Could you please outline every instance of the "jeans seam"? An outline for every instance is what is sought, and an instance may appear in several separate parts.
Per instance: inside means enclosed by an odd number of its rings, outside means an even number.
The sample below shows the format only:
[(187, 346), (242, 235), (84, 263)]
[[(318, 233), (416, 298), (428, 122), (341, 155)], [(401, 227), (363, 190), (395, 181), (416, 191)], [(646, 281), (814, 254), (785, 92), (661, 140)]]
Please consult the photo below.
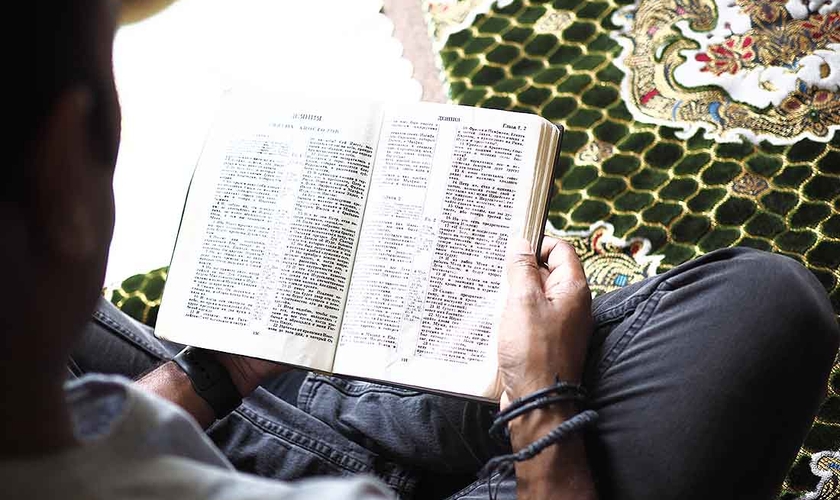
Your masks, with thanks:
[(353, 473), (371, 472), (369, 467), (357, 459), (336, 450), (327, 444), (310, 436), (291, 430), (265, 419), (256, 412), (246, 407), (241, 407), (235, 411), (256, 426), (288, 443), (312, 453), (325, 461), (338, 468)]
[(145, 342), (142, 338), (136, 335), (117, 321), (105, 313), (99, 310), (95, 310), (93, 313), (94, 318), (108, 328), (112, 328), (127, 338), (127, 340), (142, 348), (149, 354), (158, 358), (159, 362), (161, 360), (167, 359), (167, 354), (160, 352), (150, 344)]
[[(663, 281), (645, 298), (638, 303), (644, 302), (642, 309), (637, 316), (599, 364), (598, 369), (598, 375), (601, 379), (608, 369), (609, 369), (653, 313), (662, 297), (670, 291), (670, 287)], [(667, 288), (667, 290), (662, 290), (659, 288)]]
[(71, 373), (74, 377), (78, 378), (84, 375), (84, 371), (80, 368), (78, 364), (72, 356), (68, 360), (68, 368)]
[(613, 321), (620, 318), (628, 316), (631, 313), (638, 307), (638, 304), (650, 298), (652, 293), (646, 296), (640, 295), (634, 295), (621, 303), (611, 307), (604, 311), (599, 312), (593, 316), (593, 320), (596, 326)]
[[(236, 412), (256, 426), (289, 444), (302, 449), (315, 455), (324, 461), (339, 469), (353, 474), (368, 473), (375, 475), (397, 490), (406, 492), (411, 490), (413, 481), (406, 473), (392, 472), (387, 474), (378, 472), (375, 468), (348, 454), (335, 449), (327, 443), (307, 435), (284, 427), (272, 421), (265, 419), (257, 412), (244, 406), (237, 409)], [(374, 454), (370, 457), (376, 458)]]
[(424, 393), (414, 391), (400, 390), (386, 386), (367, 383), (363, 386), (354, 385), (350, 387), (340, 384), (335, 383), (332, 379), (324, 377), (318, 377), (317, 382), (321, 384), (325, 384), (348, 396), (357, 396), (369, 393), (378, 393), (387, 394), (399, 397), (415, 397), (424, 396)]
[(316, 378), (311, 374), (309, 374), (301, 386), (298, 392), (297, 405), (301, 410), (308, 414), (311, 414), (311, 403), (312, 395), (314, 392), (314, 386), (320, 383), (320, 380)]
[(474, 491), (483, 485), (490, 483), (491, 492), (492, 490), (493, 479), (499, 480), (500, 473), (493, 473), (490, 477), (483, 480), (477, 480), (468, 485), (447, 498), (447, 500), (456, 500)]

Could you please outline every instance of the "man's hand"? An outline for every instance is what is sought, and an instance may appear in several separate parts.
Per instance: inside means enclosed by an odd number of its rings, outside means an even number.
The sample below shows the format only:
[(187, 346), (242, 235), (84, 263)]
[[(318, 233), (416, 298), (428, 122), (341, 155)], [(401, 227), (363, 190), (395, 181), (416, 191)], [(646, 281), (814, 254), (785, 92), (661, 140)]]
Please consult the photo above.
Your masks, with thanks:
[[(569, 382), (581, 381), (588, 342), (592, 332), (591, 296), (581, 264), (573, 249), (566, 242), (545, 238), (540, 258), (547, 266), (539, 265), (529, 243), (525, 239), (515, 243), (508, 261), (509, 296), (502, 318), (499, 342), (500, 371), (505, 390), (501, 404), (503, 409), (513, 400), (555, 384), (555, 376)], [(516, 462), (517, 498), (524, 500), (596, 500), (597, 496), (587, 460), (583, 440), (580, 434), (572, 434), (527, 461)], [(508, 427), (513, 450), (518, 451), (544, 436), (577, 412), (574, 403), (563, 403), (532, 411), (513, 420)]]
[(508, 277), (510, 289), (506, 306), (502, 318), (499, 339), (499, 362), (504, 392), (502, 400), (503, 409), (510, 401), (554, 384), (556, 375), (566, 382), (577, 382), (581, 380), (587, 347), (593, 326), (591, 311), (591, 294), (580, 262), (572, 247), (563, 241), (545, 237), (540, 258), (546, 265), (540, 265), (529, 243), (523, 239), (514, 243), (508, 258)]
[(225, 366), (234, 384), (237, 388), (240, 394), (244, 397), (248, 395), (252, 392), (263, 382), (271, 377), (277, 376), (292, 369), (290, 367), (272, 362), (249, 357), (232, 354), (217, 352), (216, 356), (220, 363)]

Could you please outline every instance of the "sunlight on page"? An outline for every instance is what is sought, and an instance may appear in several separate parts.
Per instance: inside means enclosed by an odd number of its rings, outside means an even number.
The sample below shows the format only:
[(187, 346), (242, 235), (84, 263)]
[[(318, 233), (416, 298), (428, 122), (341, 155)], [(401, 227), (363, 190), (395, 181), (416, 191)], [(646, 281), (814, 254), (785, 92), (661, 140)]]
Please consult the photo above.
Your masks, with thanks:
[(525, 225), (531, 209), (537, 158), (544, 120), (535, 116), (473, 108), (423, 104), (402, 106), (386, 111), (375, 166), (334, 369), (337, 373), (474, 396), (496, 397), (496, 331), (507, 288), (504, 272), (504, 257), (509, 235), (528, 235)]
[(337, 374), (486, 399), (496, 399), (496, 332), (506, 292), (505, 251), (512, 236), (537, 240), (541, 233), (560, 131), (538, 115), (430, 103), (378, 104), (308, 101), (250, 91), (229, 93), (202, 151), (192, 183), (156, 327), (157, 336), (181, 343), (268, 359)]
[(359, 234), (382, 111), (372, 106), (339, 106), (326, 102), (278, 101), (278, 95), (228, 93), (205, 145), (193, 178), (155, 332), (157, 336), (181, 343), (264, 358), (325, 371), (331, 370)]

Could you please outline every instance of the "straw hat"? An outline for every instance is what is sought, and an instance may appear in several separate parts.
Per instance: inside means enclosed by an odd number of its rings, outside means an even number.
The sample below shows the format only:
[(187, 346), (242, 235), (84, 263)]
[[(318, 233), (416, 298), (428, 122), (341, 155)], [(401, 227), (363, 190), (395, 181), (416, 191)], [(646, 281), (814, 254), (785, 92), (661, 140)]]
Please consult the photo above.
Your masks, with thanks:
[(157, 13), (176, 1), (177, 0), (122, 0), (122, 4), (119, 24), (124, 25), (131, 24), (147, 18)]

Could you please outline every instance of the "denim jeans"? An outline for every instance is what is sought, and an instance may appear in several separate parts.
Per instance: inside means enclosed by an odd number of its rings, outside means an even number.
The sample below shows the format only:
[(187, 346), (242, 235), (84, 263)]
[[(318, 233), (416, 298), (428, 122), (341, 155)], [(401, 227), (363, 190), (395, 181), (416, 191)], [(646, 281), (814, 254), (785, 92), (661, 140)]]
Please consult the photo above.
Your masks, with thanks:
[[(599, 422), (585, 434), (587, 455), (601, 498), (626, 500), (675, 499), (769, 499), (775, 496), (824, 396), (826, 380), (840, 341), (840, 327), (823, 288), (808, 271), (790, 258), (736, 247), (713, 252), (642, 282), (597, 298), (592, 305), (595, 325), (584, 376), (590, 395), (587, 405), (600, 413)], [(206, 431), (237, 469), (286, 481), (313, 475), (376, 474), (404, 498), (487, 499), (487, 481), (476, 479), (476, 473), (489, 458), (505, 451), (508, 445), (492, 441), (486, 434), (495, 409), (491, 406), (394, 387), (294, 371), (256, 391), (235, 411)], [(73, 373), (104, 372), (136, 377), (174, 355), (182, 347), (157, 340), (150, 329), (130, 319), (102, 299), (69, 363)], [(499, 483), (498, 498), (515, 498), (515, 478)]]

